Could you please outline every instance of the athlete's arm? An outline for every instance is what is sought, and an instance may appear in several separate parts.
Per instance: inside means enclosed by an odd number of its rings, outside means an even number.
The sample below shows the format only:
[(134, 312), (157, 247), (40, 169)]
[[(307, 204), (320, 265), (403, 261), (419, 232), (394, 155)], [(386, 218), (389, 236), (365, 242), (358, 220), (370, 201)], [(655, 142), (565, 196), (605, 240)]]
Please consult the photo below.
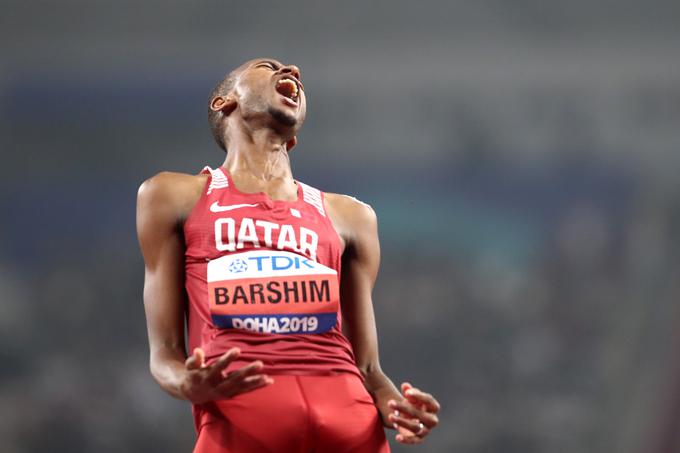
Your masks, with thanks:
[(194, 176), (170, 173), (161, 173), (146, 181), (140, 186), (137, 203), (137, 233), (145, 264), (144, 300), (150, 351), (150, 372), (163, 389), (175, 397), (198, 403), (225, 398), (274, 382), (266, 376), (258, 373), (262, 368), (262, 363), (257, 361), (224, 376), (223, 371), (240, 353), (234, 347), (210, 365), (206, 365), (203, 351), (197, 348), (188, 359), (185, 351), (184, 320), (186, 303), (184, 285), (184, 243), (181, 225), (200, 196), (202, 185)]
[(399, 432), (396, 437), (399, 442), (412, 444), (420, 442), (438, 422), (436, 414), (439, 410), (439, 404), (432, 396), (417, 389), (406, 383), (401, 384), (402, 394), (380, 368), (377, 334), (371, 295), (380, 264), (380, 250), (377, 227), (377, 216), (371, 207), (350, 197), (328, 194), (327, 200), (332, 207), (329, 212), (339, 233), (345, 244), (342, 266), (341, 294), (344, 329), (352, 345), (357, 365), (365, 380), (365, 386), (373, 398), (386, 426), (396, 428)]

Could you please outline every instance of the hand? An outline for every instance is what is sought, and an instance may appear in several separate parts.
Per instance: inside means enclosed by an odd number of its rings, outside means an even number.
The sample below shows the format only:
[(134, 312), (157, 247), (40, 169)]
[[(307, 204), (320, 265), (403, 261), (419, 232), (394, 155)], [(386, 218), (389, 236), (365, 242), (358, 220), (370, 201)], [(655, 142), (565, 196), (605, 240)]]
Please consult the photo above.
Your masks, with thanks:
[(401, 388), (404, 399), (398, 401), (393, 399), (388, 402), (388, 406), (393, 412), (389, 414), (389, 420), (397, 431), (396, 440), (401, 443), (406, 444), (416, 444), (421, 442), (438, 423), (438, 418), (436, 414), (440, 411), (440, 406), (436, 399), (431, 395), (411, 386), (409, 383), (402, 383)]
[(265, 374), (259, 374), (263, 366), (261, 361), (255, 361), (241, 368), (232, 371), (225, 375), (224, 371), (228, 366), (240, 353), (239, 348), (232, 348), (210, 365), (206, 365), (204, 351), (200, 348), (196, 348), (191, 356), (185, 362), (186, 373), (183, 381), (180, 385), (180, 390), (183, 396), (194, 404), (198, 404), (217, 399), (226, 399), (273, 383), (273, 379)]

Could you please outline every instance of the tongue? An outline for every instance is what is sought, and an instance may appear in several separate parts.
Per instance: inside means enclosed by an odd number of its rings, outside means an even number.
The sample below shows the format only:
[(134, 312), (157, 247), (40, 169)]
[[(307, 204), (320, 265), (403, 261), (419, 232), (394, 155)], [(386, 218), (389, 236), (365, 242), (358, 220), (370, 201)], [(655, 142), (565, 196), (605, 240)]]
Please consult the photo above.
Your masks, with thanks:
[(294, 87), (294, 83), (289, 81), (283, 81), (276, 84), (276, 91), (284, 96), (288, 98), (293, 99)]

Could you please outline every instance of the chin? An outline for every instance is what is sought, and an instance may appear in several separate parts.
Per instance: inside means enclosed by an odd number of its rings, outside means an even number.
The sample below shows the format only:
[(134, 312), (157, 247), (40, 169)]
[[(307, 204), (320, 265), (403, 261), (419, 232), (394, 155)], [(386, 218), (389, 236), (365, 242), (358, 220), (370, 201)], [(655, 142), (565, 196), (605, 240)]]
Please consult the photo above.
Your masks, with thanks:
[(284, 126), (289, 127), (296, 127), (298, 124), (298, 118), (294, 115), (282, 109), (274, 108), (275, 107), (270, 107), (268, 112), (271, 116), (273, 118), (279, 123)]

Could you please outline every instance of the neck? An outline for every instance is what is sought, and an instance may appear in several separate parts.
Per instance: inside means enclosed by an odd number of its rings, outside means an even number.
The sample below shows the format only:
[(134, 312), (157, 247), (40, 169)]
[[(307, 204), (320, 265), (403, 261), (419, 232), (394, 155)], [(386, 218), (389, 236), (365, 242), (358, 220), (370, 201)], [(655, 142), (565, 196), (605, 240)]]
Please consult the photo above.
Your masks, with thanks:
[(268, 128), (249, 130), (242, 128), (234, 128), (227, 140), (229, 150), (223, 165), (232, 176), (240, 180), (247, 179), (246, 184), (252, 183), (256, 185), (265, 186), (274, 180), (280, 183), (293, 183), (293, 178), (285, 138)]
[(297, 187), (293, 179), (285, 138), (268, 128), (249, 129), (245, 128), (230, 128), (230, 133), (226, 141), (229, 150), (223, 166), (227, 169), (238, 189), (247, 193), (258, 192), (265, 192), (271, 199), (292, 201), (297, 198)]

